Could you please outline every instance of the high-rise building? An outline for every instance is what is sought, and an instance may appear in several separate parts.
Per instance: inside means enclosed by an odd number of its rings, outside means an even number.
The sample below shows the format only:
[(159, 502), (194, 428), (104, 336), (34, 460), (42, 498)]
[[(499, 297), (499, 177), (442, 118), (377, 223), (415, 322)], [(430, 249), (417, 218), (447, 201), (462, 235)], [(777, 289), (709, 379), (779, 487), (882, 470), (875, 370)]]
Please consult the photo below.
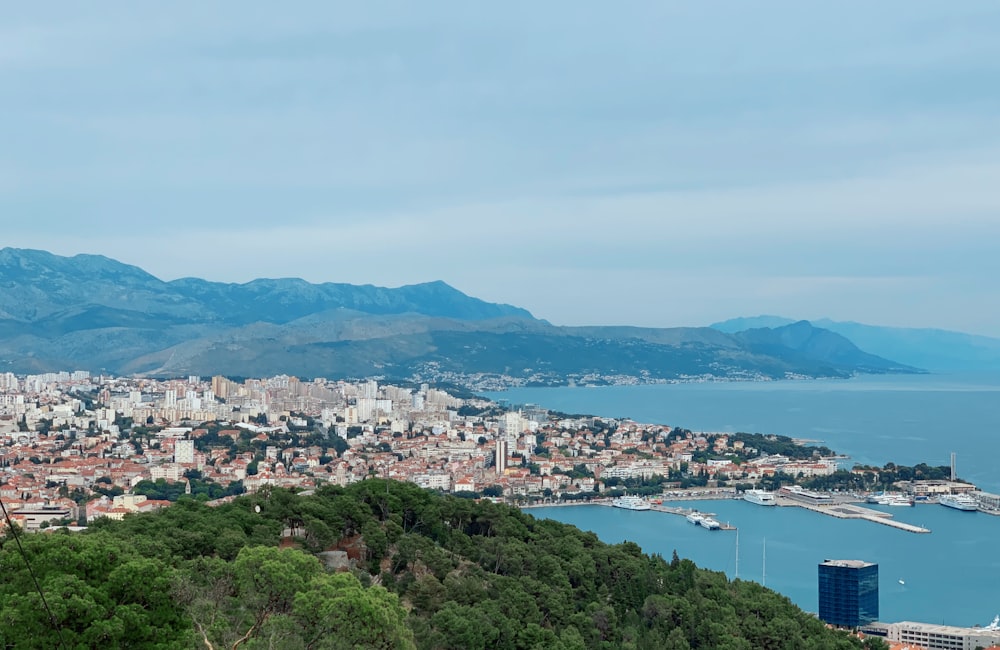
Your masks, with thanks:
[(509, 449), (513, 450), (517, 448), (517, 442), (524, 428), (524, 423), (520, 411), (516, 412), (511, 411), (504, 414), (500, 422), (500, 427), (508, 444)]
[(497, 475), (502, 475), (507, 467), (507, 451), (508, 447), (506, 439), (501, 438), (496, 439), (495, 458), (495, 467)]
[(367, 422), (373, 420), (376, 414), (377, 399), (373, 398), (365, 397), (359, 397), (356, 404), (358, 415), (358, 419), (363, 422)]
[(879, 615), (878, 564), (857, 560), (826, 560), (819, 564), (818, 577), (819, 603), (819, 618), (829, 624), (841, 627), (854, 628), (877, 621)]

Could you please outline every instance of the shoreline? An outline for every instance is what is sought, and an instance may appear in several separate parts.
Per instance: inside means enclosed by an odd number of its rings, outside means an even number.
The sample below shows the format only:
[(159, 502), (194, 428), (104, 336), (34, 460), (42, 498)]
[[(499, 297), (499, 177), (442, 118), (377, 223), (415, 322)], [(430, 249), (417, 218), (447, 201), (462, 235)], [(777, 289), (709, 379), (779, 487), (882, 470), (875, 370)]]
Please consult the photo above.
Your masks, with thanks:
[[(917, 534), (931, 534), (931, 529), (895, 520), (892, 513), (876, 510), (859, 505), (856, 500), (847, 500), (831, 504), (811, 504), (784, 497), (777, 497), (777, 507), (798, 507), (816, 513), (840, 519), (858, 519), (894, 528), (906, 532)], [(684, 516), (696, 510), (688, 508), (668, 506), (664, 504), (678, 502), (727, 499), (734, 500), (743, 500), (738, 495), (727, 493), (715, 493), (711, 495), (693, 495), (686, 497), (674, 497), (652, 500), (650, 511)], [(584, 501), (545, 503), (538, 504), (512, 505), (520, 510), (528, 510), (542, 508), (584, 506), (596, 506), (613, 507), (611, 497)], [(727, 522), (721, 530), (737, 530), (738, 526), (731, 525)]]

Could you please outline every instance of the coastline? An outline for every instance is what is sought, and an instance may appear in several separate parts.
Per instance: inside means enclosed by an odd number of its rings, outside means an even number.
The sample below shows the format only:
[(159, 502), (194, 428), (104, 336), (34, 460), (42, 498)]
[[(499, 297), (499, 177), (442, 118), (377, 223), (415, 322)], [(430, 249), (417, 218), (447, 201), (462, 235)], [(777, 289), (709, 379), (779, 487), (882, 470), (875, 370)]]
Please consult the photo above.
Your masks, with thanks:
[[(876, 510), (859, 505), (858, 497), (852, 496), (848, 498), (832, 493), (828, 494), (837, 500), (828, 504), (813, 504), (786, 497), (777, 496), (777, 507), (797, 507), (815, 513), (843, 520), (861, 520), (886, 526), (907, 532), (918, 534), (930, 534), (932, 529), (896, 520), (892, 513)], [(692, 501), (719, 500), (744, 500), (737, 492), (728, 490), (711, 492), (695, 491), (685, 496), (668, 496), (667, 492), (659, 498), (651, 499), (650, 511), (678, 515), (686, 515), (696, 510), (668, 506), (664, 504)], [(598, 506), (613, 507), (611, 497), (575, 501), (511, 505), (522, 510), (594, 505)], [(727, 523), (722, 530), (736, 530), (738, 526), (732, 526)], [(926, 503), (919, 506), (939, 505), (935, 503)], [(1000, 514), (988, 512), (986, 514)]]

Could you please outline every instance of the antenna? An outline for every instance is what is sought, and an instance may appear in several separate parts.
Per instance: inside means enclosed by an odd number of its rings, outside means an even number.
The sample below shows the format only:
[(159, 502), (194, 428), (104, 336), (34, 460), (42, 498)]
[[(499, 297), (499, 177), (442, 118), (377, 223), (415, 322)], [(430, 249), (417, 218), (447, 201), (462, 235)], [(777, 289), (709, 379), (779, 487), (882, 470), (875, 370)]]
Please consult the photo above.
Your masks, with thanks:
[(766, 537), (763, 540), (763, 549), (762, 572), (762, 586), (766, 586)]
[(735, 572), (735, 579), (739, 579), (739, 533), (737, 527), (736, 534), (736, 551)]

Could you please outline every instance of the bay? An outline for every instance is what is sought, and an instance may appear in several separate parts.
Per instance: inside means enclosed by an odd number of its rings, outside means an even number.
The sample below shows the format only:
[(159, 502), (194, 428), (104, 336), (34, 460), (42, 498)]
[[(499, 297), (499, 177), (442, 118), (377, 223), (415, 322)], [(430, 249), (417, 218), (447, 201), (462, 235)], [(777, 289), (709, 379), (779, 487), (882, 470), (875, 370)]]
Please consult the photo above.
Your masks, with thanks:
[[(843, 380), (520, 389), (489, 395), (515, 405), (531, 403), (563, 412), (622, 417), (703, 431), (771, 433), (813, 439), (851, 457), (848, 462), (947, 465), (951, 451), (958, 455), (958, 475), (988, 491), (1000, 492), (1000, 375), (959, 376), (923, 375), (871, 377)], [(958, 511), (926, 503), (910, 508), (886, 508), (895, 518), (931, 529), (931, 534), (913, 534), (870, 522), (841, 520), (791, 507), (766, 508), (736, 500), (685, 502), (739, 528), (740, 578), (763, 581), (766, 545), (766, 583), (809, 612), (817, 609), (817, 565), (825, 559), (861, 559), (880, 563), (880, 620), (909, 620), (965, 626), (984, 625), (999, 613), (1000, 555), (995, 539), (1000, 531), (1000, 517)], [(689, 524), (683, 517), (655, 512), (633, 512), (601, 506), (532, 508), (531, 514), (563, 521), (593, 532), (606, 542), (635, 541), (647, 552), (669, 557), (674, 551), (709, 569), (736, 575), (736, 532), (710, 531)]]

